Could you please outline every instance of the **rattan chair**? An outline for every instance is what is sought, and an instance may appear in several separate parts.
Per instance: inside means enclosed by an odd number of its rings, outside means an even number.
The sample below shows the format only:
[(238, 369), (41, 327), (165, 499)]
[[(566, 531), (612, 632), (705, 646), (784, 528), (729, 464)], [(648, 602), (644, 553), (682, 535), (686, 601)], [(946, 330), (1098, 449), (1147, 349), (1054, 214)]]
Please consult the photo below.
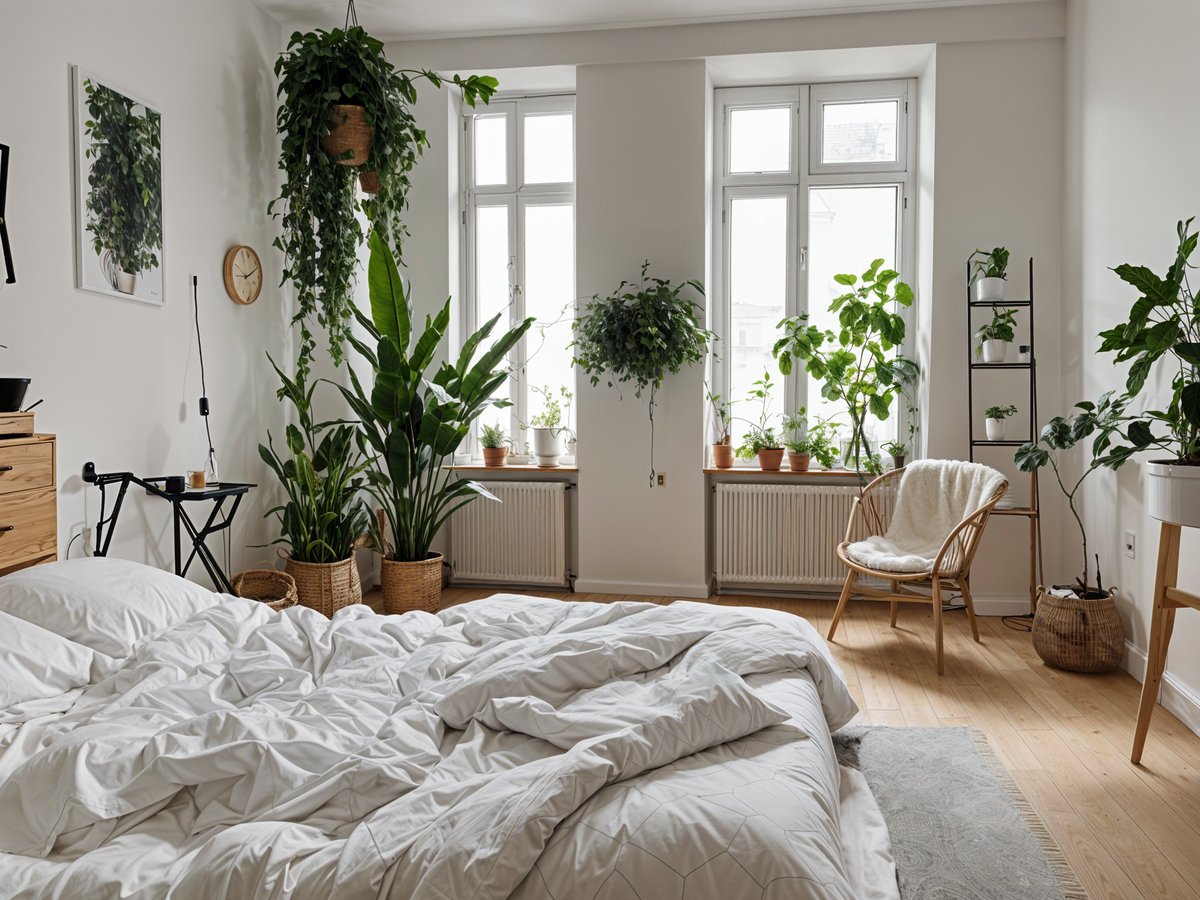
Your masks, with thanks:
[[(905, 470), (898, 469), (877, 478), (865, 487), (853, 504), (845, 538), (837, 549), (838, 556), (849, 569), (828, 634), (828, 640), (832, 641), (852, 593), (869, 600), (885, 600), (891, 603), (890, 625), (895, 628), (899, 602), (932, 605), (935, 633), (937, 673), (944, 674), (942, 592), (947, 587), (961, 591), (974, 639), (980, 641), (969, 583), (970, 568), (992, 510), (1007, 490), (1007, 481), (1002, 482), (946, 536), (933, 563), (925, 572), (899, 572), (867, 567), (848, 557), (845, 550), (857, 536), (860, 541), (863, 535), (884, 536), (892, 502), (892, 494)], [(858, 580), (863, 577), (878, 579), (888, 584), (888, 590), (861, 585)], [(931, 593), (919, 592), (918, 587), (930, 588)]]

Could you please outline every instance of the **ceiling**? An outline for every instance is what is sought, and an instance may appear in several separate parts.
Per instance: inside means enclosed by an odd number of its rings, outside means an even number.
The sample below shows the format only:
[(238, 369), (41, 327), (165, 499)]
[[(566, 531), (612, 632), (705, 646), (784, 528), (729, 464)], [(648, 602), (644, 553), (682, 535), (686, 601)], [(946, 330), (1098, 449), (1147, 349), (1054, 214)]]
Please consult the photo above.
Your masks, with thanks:
[[(360, 23), (379, 38), (387, 40), (624, 27), (878, 10), (977, 5), (1020, 0), (507, 0), (491, 4), (467, 4), (457, 0), (355, 0)], [(340, 25), (345, 21), (345, 0), (257, 0), (258, 4), (285, 26), (304, 29)]]

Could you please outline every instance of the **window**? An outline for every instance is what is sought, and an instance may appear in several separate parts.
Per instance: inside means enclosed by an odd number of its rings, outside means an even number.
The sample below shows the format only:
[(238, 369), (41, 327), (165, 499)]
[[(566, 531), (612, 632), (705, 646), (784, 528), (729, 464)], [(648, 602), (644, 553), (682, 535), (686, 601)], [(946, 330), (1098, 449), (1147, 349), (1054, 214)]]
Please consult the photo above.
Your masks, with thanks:
[[(912, 121), (907, 113), (912, 81), (829, 85), (723, 89), (716, 92), (715, 138), (717, 183), (713, 198), (720, 227), (715, 229), (713, 327), (722, 340), (720, 358), (714, 363), (713, 378), (721, 395), (735, 402), (734, 440), (738, 442), (760, 413), (760, 407), (745, 398), (756, 382), (769, 372), (773, 385), (769, 408), (775, 419), (804, 405), (811, 415), (830, 417), (841, 412), (802, 371), (781, 377), (771, 353), (783, 318), (807, 311), (814, 326), (836, 330), (836, 318), (828, 312), (829, 302), (845, 290), (832, 279), (839, 273), (862, 273), (874, 258), (882, 258), (911, 284), (914, 278), (910, 221)], [(885, 441), (905, 432), (905, 408), (900, 404), (890, 419), (872, 424), (877, 441)]]
[[(574, 201), (574, 98), (555, 97), (497, 101), (482, 109), (469, 111), (465, 119), (463, 154), (466, 299), (461, 319), (464, 338), (498, 313), (502, 315), (497, 331), (532, 315), (537, 320), (509, 361), (514, 373), (498, 396), (512, 401), (512, 408), (488, 411), (480, 422), (504, 427), (519, 453), (528, 439), (520, 427), (543, 410), (542, 391), (559, 398), (562, 388), (574, 393), (574, 375), (569, 348), (575, 296)], [(574, 429), (574, 408), (566, 425)]]

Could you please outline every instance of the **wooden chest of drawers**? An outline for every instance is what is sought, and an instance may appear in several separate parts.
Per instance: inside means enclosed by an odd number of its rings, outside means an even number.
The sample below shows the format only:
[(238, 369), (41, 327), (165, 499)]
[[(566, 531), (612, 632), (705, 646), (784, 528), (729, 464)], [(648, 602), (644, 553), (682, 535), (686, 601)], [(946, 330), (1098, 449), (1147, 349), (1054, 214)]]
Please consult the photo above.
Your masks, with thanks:
[(57, 516), (55, 440), (53, 435), (32, 435), (27, 437), (0, 439), (0, 574), (30, 565), (54, 560), (57, 556)]

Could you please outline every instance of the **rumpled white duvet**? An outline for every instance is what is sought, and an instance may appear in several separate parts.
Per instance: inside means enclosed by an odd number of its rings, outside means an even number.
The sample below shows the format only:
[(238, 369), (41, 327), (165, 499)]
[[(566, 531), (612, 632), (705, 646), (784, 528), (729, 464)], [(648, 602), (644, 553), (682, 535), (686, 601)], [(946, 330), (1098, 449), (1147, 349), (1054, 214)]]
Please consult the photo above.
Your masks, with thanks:
[(828, 734), (856, 712), (842, 679), (808, 622), (785, 614), (696, 604), (574, 603), (503, 595), (432, 614), (381, 617), (358, 605), (327, 619), (300, 607), (275, 615), (259, 604), (229, 598), (140, 645), (123, 667), (86, 690), (69, 712), (27, 722), (4, 736), (0, 775), (0, 895), (8, 897), (337, 898), (369, 897), (480, 900), (487, 898), (854, 898), (839, 830), (839, 775)]

